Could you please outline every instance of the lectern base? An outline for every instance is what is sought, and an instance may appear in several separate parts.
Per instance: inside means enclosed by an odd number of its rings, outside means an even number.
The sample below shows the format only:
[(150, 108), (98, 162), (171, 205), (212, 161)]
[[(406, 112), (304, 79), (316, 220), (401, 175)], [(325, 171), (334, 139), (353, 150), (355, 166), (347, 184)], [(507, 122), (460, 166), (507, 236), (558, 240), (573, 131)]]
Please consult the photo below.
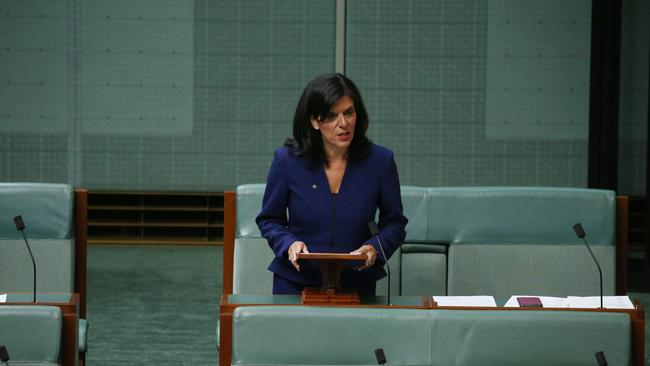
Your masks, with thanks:
[(301, 298), (301, 304), (308, 305), (354, 305), (361, 303), (357, 292), (337, 292), (332, 289), (312, 288), (306, 288), (302, 291)]

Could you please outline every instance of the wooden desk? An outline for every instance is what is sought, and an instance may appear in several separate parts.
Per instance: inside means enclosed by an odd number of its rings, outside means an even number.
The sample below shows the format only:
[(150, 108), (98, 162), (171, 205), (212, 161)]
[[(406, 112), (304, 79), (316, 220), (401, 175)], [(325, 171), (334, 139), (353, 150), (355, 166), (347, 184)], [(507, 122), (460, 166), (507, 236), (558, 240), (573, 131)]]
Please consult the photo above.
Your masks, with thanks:
[[(530, 311), (549, 310), (595, 312), (620, 312), (629, 314), (631, 324), (632, 354), (632, 365), (637, 366), (644, 366), (645, 344), (645, 330), (644, 309), (638, 301), (632, 301), (637, 309), (578, 309), (556, 308), (515, 308), (493, 307), (437, 307), (431, 297), (391, 297), (392, 303), (391, 308), (424, 309), (477, 310), (506, 311)], [(300, 295), (241, 295), (223, 294), (220, 300), (220, 337), (219, 366), (231, 366), (232, 348), (232, 315), (235, 308), (242, 306), (267, 306), (271, 305), (282, 306), (305, 306), (300, 303)], [(386, 297), (381, 296), (372, 298), (361, 298), (361, 305), (331, 305), (331, 307), (351, 307), (386, 308)], [(505, 301), (496, 303), (502, 306)]]
[(75, 366), (79, 364), (79, 356), (77, 348), (78, 342), (78, 334), (79, 294), (75, 293), (71, 294), (60, 293), (60, 294), (55, 293), (37, 294), (37, 303), (32, 303), (33, 293), (8, 293), (6, 303), (0, 303), (0, 305), (31, 305), (56, 306), (60, 308), (63, 316), (62, 335), (62, 353), (61, 358), (64, 366)]

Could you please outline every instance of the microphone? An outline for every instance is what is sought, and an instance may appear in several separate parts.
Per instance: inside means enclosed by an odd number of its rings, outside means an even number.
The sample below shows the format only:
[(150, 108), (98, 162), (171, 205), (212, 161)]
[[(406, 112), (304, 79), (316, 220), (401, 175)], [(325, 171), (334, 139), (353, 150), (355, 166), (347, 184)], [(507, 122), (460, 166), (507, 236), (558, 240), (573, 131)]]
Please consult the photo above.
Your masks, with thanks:
[(390, 297), (391, 274), (387, 257), (383, 249), (379, 236), (379, 228), (374, 220), (367, 223), (372, 236), (376, 237), (382, 254), (384, 259), (387, 271), (388, 277), (388, 290), (387, 305), (391, 306)]
[(377, 363), (380, 365), (386, 364), (386, 359), (383, 348), (379, 348), (374, 351), (375, 352), (375, 356), (377, 360)]
[(607, 361), (605, 355), (603, 351), (599, 351), (595, 353), (595, 356), (598, 363), (598, 366), (608, 366), (608, 362)]
[(1, 344), (0, 349), (0, 361), (8, 365), (8, 362), (10, 359), (8, 352), (5, 346)]
[(586, 234), (581, 224), (577, 222), (573, 227), (573, 228), (578, 238), (582, 239), (588, 250), (596, 265), (598, 269), (600, 282), (600, 308), (603, 309), (603, 298), (602, 277), (602, 273), (601, 268), (588, 243), (585, 238)]
[(15, 225), (18, 231), (20, 231), (22, 235), (30, 255), (33, 266), (33, 302), (36, 303), (36, 267), (34, 258), (30, 247), (27, 240), (25, 233), (24, 234), (25, 225), (21, 216), (19, 215), (13, 218)]

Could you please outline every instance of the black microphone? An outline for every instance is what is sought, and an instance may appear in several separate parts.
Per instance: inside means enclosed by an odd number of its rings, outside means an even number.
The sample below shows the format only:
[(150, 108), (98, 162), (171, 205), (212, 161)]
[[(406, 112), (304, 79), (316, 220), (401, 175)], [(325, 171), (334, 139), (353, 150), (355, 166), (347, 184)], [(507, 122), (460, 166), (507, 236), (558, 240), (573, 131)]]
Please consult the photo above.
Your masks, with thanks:
[(603, 351), (599, 351), (595, 353), (595, 356), (598, 363), (598, 366), (608, 366), (608, 362), (607, 361), (605, 355)]
[(22, 217), (19, 215), (13, 218), (15, 225), (18, 231), (20, 231), (22, 235), (30, 255), (33, 266), (33, 302), (36, 303), (36, 267), (34, 258), (26, 237), (24, 232), (25, 226)]
[(388, 275), (388, 290), (387, 305), (391, 306), (390, 297), (391, 274), (387, 257), (383, 249), (379, 236), (379, 228), (374, 220), (370, 222), (369, 221), (368, 225), (371, 235), (376, 237), (381, 251), (384, 259)]
[(600, 286), (600, 308), (603, 308), (603, 296), (602, 277), (602, 273), (601, 268), (588, 243), (585, 237), (586, 235), (584, 229), (580, 223), (576, 223), (573, 228), (578, 238), (582, 239), (587, 248), (597, 267), (599, 272)]
[(7, 364), (8, 366), (8, 362), (10, 359), (8, 352), (5, 346), (1, 344), (0, 349), (0, 361)]
[(375, 356), (377, 360), (377, 363), (381, 365), (386, 364), (386, 359), (383, 348), (379, 348), (374, 351), (375, 352)]

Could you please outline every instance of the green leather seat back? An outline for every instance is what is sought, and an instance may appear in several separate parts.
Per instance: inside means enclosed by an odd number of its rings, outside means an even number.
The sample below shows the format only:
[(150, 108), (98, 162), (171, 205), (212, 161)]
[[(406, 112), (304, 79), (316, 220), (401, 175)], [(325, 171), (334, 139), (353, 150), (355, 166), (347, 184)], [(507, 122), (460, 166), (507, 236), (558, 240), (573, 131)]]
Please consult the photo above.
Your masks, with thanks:
[(58, 307), (50, 306), (40, 306), (22, 305), (16, 306), (6, 305), (0, 307), (0, 344), (5, 345), (10, 356), (10, 364), (23, 364), (27, 362), (35, 364), (55, 364), (59, 362), (61, 346), (62, 318), (61, 311)]
[(630, 366), (631, 334), (629, 316), (624, 313), (607, 313), (564, 311), (485, 311), (435, 310), (433, 318), (433, 340), (431, 352), (435, 356), (432, 365), (448, 366), (463, 365), (502, 366), (539, 365), (570, 366), (591, 366), (597, 364), (594, 355), (598, 351), (604, 351), (610, 365)]
[(376, 309), (287, 306), (255, 306), (253, 307), (238, 307), (233, 314), (233, 328), (232, 365), (377, 365), (374, 350), (382, 347), (391, 365), (430, 365), (431, 313), (427, 311), (407, 309)]
[(459, 188), (429, 188), (427, 236), (429, 240), (452, 243), (523, 244), (564, 244), (583, 245), (571, 228), (576, 222), (581, 222), (587, 234), (590, 245), (614, 245), (615, 229), (615, 193), (611, 191), (590, 189), (532, 187), (461, 187)]
[(25, 183), (0, 183), (0, 258), (4, 258), (0, 270), (0, 289), (9, 292), (31, 292), (33, 288), (32, 279), (32, 263), (20, 232), (16, 230), (13, 220), (14, 216), (21, 215), (26, 226), (25, 233), (29, 241), (37, 267), (37, 292), (74, 292), (74, 262), (75, 244), (73, 235), (74, 231), (74, 191), (71, 185), (63, 184)]
[(615, 294), (615, 195), (612, 191), (588, 189), (530, 187), (473, 187), (469, 188), (429, 188), (429, 208), (427, 230), (429, 239), (449, 243), (448, 264), (448, 295), (491, 295), (499, 297), (525, 293), (554, 296), (581, 295), (597, 295), (599, 291), (597, 270), (581, 240), (576, 237), (571, 226), (580, 221), (587, 232), (587, 238), (601, 262), (605, 294)]
[(383, 348), (390, 365), (429, 365), (444, 366), (479, 365), (496, 366), (543, 365), (566, 366), (595, 365), (594, 352), (604, 351), (610, 365), (630, 365), (631, 343), (630, 320), (628, 314), (611, 312), (533, 310), (445, 310), (283, 306), (237, 307), (233, 314), (232, 365), (376, 365), (373, 349)]
[(236, 232), (235, 236), (238, 238), (245, 237), (261, 237), (260, 233), (255, 220), (261, 210), (263, 197), (266, 184), (245, 184), (237, 187), (236, 192), (237, 201), (236, 204), (237, 217), (236, 224)]

